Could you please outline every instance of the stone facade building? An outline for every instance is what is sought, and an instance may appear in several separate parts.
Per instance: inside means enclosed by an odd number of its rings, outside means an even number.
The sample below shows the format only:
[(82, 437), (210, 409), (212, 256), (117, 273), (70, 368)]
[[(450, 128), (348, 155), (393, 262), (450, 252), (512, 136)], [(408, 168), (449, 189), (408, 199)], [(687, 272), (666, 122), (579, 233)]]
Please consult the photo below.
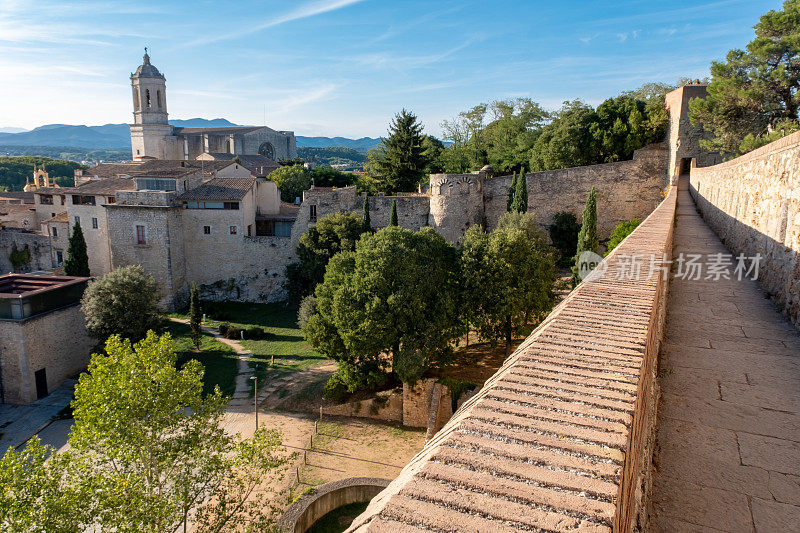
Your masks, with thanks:
[(53, 390), (66, 378), (86, 369), (94, 342), (86, 335), (85, 318), (80, 309), (80, 300), (89, 278), (79, 278), (12, 274), (0, 277), (0, 403), (26, 404), (43, 397)]
[(130, 125), (133, 161), (156, 159), (192, 160), (205, 153), (226, 153), (236, 155), (261, 155), (273, 160), (297, 157), (296, 140), (293, 132), (274, 130), (265, 126), (195, 128), (191, 127), (175, 127), (169, 124), (168, 119), (165, 76), (150, 62), (150, 58), (145, 49), (143, 62), (131, 76), (134, 122)]

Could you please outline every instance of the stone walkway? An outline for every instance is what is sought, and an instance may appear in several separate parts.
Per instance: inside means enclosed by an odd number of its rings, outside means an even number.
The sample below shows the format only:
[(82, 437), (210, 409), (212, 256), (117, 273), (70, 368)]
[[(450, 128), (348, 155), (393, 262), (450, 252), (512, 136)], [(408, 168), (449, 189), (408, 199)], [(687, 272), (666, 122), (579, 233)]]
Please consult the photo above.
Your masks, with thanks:
[[(781, 315), (757, 283), (750, 280), (683, 280), (674, 278), (671, 285), (665, 342), (660, 358), (659, 376), (662, 389), (657, 444), (652, 518), (661, 532), (779, 532), (800, 531), (800, 337), (797, 330)], [(730, 253), (698, 214), (683, 179), (679, 191), (674, 254)]]

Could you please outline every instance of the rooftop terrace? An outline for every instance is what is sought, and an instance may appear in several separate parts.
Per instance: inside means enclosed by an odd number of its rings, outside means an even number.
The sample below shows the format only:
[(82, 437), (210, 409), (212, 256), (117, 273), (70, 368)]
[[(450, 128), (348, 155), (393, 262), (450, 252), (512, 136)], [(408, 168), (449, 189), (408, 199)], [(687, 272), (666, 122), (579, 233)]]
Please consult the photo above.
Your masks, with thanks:
[(0, 319), (21, 320), (79, 302), (89, 278), (81, 277), (53, 276), (44, 276), (24, 274), (9, 274), (0, 276)]

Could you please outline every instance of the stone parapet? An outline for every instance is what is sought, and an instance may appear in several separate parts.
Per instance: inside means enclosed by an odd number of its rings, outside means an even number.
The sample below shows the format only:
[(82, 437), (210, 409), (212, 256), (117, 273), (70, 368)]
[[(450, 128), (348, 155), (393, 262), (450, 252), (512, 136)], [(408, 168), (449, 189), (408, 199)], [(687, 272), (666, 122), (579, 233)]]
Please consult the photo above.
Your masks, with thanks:
[(714, 166), (699, 168), (693, 165), (690, 177), (690, 190), (705, 220), (734, 255), (742, 254), (747, 257), (761, 256), (758, 280), (795, 324), (800, 327), (800, 131), (776, 141), (735, 159)]
[(643, 522), (649, 488), (657, 397), (656, 364), (663, 331), (668, 281), (659, 276), (628, 279), (631, 254), (670, 258), (676, 196), (674, 188), (654, 212), (603, 261), (604, 275), (593, 275), (581, 284), (539, 326), (477, 394), (465, 402), (451, 419), (355, 521), (348, 531), (516, 531), (521, 530), (627, 532)]

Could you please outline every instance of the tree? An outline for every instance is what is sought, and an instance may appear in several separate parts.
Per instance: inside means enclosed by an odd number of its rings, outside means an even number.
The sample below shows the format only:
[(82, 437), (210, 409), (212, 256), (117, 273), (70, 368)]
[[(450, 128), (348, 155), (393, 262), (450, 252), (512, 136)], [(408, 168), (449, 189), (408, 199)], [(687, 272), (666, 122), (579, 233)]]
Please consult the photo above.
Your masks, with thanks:
[(86, 317), (87, 331), (90, 336), (103, 341), (113, 334), (118, 334), (125, 338), (136, 340), (144, 338), (148, 330), (156, 328), (161, 324), (158, 306), (158, 287), (153, 277), (145, 273), (139, 264), (115, 269), (89, 284), (81, 300), (83, 313)]
[(630, 221), (622, 222), (615, 227), (610, 236), (607, 247), (606, 256), (610, 254), (614, 248), (615, 248), (631, 233), (641, 224), (641, 219), (635, 218)]
[(528, 208), (528, 201), (526, 177), (524, 171), (521, 171), (518, 179), (516, 185), (514, 198), (511, 210), (512, 212), (523, 213), (527, 212)]
[(77, 220), (74, 225), (69, 239), (67, 251), (67, 256), (63, 264), (64, 273), (68, 276), (73, 276), (88, 277), (90, 274), (88, 259), (87, 248), (80, 224)]
[(368, 168), (375, 173), (381, 184), (381, 188), (387, 192), (394, 191), (413, 192), (425, 175), (425, 171), (429, 162), (424, 152), (422, 133), (423, 126), (419, 123), (416, 115), (404, 109), (395, 116), (389, 128), (389, 134), (387, 138), (383, 139), (381, 145), (368, 153)]
[(365, 195), (363, 206), (362, 223), (362, 232), (366, 233), (372, 231), (370, 216), (370, 210), (369, 199), (368, 195)]
[(199, 531), (216, 531), (267, 518), (271, 507), (253, 490), (267, 475), (286, 461), (275, 454), (281, 442), (279, 433), (259, 429), (252, 438), (240, 442), (238, 436), (227, 434), (221, 424), (226, 401), (217, 388), (214, 393), (203, 398), (203, 366), (193, 359), (178, 370), (173, 343), (169, 335), (158, 336), (151, 332), (136, 345), (115, 335), (106, 342), (106, 355), (94, 354), (87, 373), (82, 374), (76, 387), (73, 405), (75, 422), (69, 438), (69, 447), (91, 464), (94, 511), (93, 521), (104, 530), (125, 531), (174, 531), (195, 509)]
[(311, 187), (312, 181), (311, 175), (305, 167), (301, 165), (292, 164), (279, 167), (270, 173), (268, 177), (270, 180), (274, 181), (280, 190), (281, 200), (285, 202), (293, 203), (297, 197), (302, 197), (303, 192)]
[(315, 288), (323, 279), (328, 263), (333, 256), (342, 251), (353, 251), (358, 240), (365, 231), (364, 221), (355, 214), (346, 212), (332, 214), (321, 219), (304, 234), (300, 238), (297, 249), (297, 262), (288, 265), (286, 274), (287, 282), (286, 288), (294, 301), (298, 302), (305, 296), (313, 294)]
[(414, 383), (427, 369), (448, 364), (452, 355), (451, 342), (460, 332), (459, 313), (458, 264), (456, 251), (430, 227), (414, 232), (397, 227), (387, 227), (358, 241), (355, 252), (342, 252), (333, 257), (328, 265), (323, 283), (316, 288), (316, 314), (309, 319), (304, 330), (306, 337), (313, 346), (346, 367), (358, 369), (361, 374), (387, 371), (390, 364), (393, 371), (404, 382)]
[(575, 266), (573, 266), (573, 272), (572, 281), (573, 287), (578, 285), (580, 281), (578, 259), (583, 252), (590, 251), (597, 254), (599, 250), (599, 237), (597, 227), (597, 219), (596, 192), (593, 186), (586, 200), (585, 207), (582, 216), (582, 222), (581, 229), (578, 235), (578, 241), (575, 258)]
[(461, 251), (464, 308), (467, 313), (467, 319), (481, 338), (495, 342), (501, 338), (505, 339), (507, 354), (510, 350), (515, 324), (527, 320), (528, 314), (542, 312), (548, 309), (552, 300), (552, 285), (555, 275), (553, 257), (542, 234), (535, 225), (532, 215), (523, 213), (508, 213), (503, 217), (495, 230), (488, 235), (478, 228), (470, 228), (465, 235)]
[(389, 225), (392, 226), (398, 226), (398, 220), (397, 207), (396, 200), (393, 200), (392, 202), (390, 218)]
[(574, 259), (574, 255), (577, 248), (578, 237), (581, 227), (575, 215), (571, 213), (562, 211), (554, 214), (554, 223), (548, 227), (550, 238), (553, 246), (557, 251), (559, 256), (557, 261), (560, 266), (570, 266)]
[(706, 99), (695, 98), (690, 103), (690, 118), (693, 124), (701, 124), (711, 137), (700, 142), (703, 149), (736, 155), (777, 138), (772, 132), (781, 131), (788, 133), (798, 128), (798, 111), (800, 107), (800, 17), (800, 1), (786, 0), (783, 4), (783, 10), (766, 12), (754, 27), (756, 37), (746, 45), (745, 50), (735, 49), (729, 51), (724, 61), (711, 63), (711, 82), (708, 87), (708, 95)]
[(11, 445), (0, 459), (0, 530), (18, 532), (51, 531), (80, 533), (91, 525), (90, 476), (84, 476), (88, 468), (82, 457), (69, 450), (58, 453), (52, 446), (42, 445), (36, 434), (20, 452)]
[(196, 283), (193, 283), (190, 293), (190, 309), (189, 307), (190, 325), (193, 342), (197, 350), (199, 350), (202, 336), (201, 317), (201, 313), (199, 299), (199, 292)]
[(517, 180), (517, 174), (513, 173), (512, 177), (512, 181), (509, 190), (507, 202), (507, 212), (512, 212), (512, 206), (516, 192)]

